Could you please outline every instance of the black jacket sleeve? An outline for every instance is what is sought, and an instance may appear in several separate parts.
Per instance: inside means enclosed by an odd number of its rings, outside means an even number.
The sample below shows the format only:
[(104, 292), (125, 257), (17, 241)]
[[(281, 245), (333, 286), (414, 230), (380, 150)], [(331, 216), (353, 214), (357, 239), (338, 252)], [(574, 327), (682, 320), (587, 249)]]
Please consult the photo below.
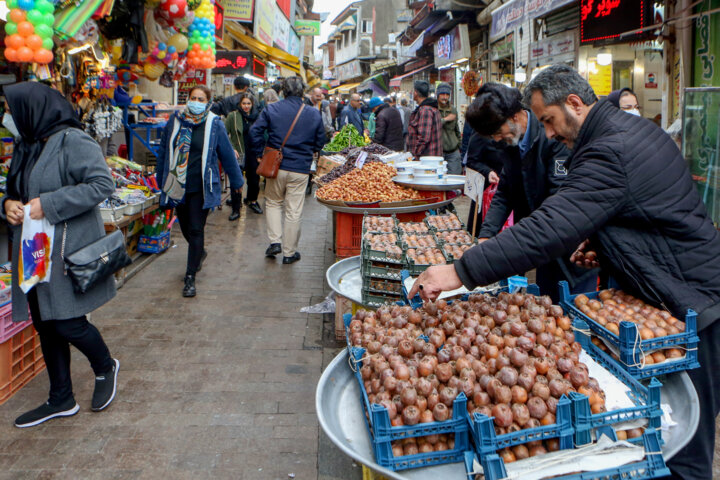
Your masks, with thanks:
[(498, 234), (507, 220), (512, 210), (509, 199), (512, 195), (511, 188), (511, 183), (506, 169), (504, 169), (500, 176), (500, 181), (496, 192), (492, 199), (489, 209), (483, 221), (482, 226), (478, 234), (478, 238), (491, 238)]
[(387, 122), (388, 118), (383, 112), (380, 112), (376, 118), (376, 123), (374, 135), (373, 139), (375, 143), (383, 145), (386, 143)]
[(566, 180), (556, 194), (546, 199), (540, 207), (517, 224), (485, 242), (467, 251), (455, 266), (456, 272), (468, 290), (481, 285), (487, 285), (516, 274), (522, 274), (553, 259), (569, 254), (584, 240), (600, 229), (620, 211), (628, 200), (626, 173), (615, 152), (603, 146), (579, 152), (572, 160), (573, 165)]

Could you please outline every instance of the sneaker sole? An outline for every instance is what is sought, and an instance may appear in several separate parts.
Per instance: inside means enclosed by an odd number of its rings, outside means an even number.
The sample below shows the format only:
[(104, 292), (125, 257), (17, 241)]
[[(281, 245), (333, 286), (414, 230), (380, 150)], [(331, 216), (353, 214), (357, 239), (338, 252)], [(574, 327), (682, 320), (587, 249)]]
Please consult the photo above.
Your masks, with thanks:
[(66, 417), (73, 416), (78, 413), (80, 406), (76, 403), (72, 409), (65, 411), (56, 413), (30, 423), (20, 424), (15, 423), (15, 427), (20, 428), (27, 428), (31, 427), (36, 426), (54, 418), (62, 417)]
[(113, 389), (112, 394), (108, 401), (102, 406), (97, 408), (91, 408), (92, 411), (97, 412), (101, 411), (107, 407), (113, 400), (116, 394), (117, 382), (117, 376), (119, 371), (120, 363), (118, 359), (113, 359), (115, 363), (115, 369), (113, 381)]

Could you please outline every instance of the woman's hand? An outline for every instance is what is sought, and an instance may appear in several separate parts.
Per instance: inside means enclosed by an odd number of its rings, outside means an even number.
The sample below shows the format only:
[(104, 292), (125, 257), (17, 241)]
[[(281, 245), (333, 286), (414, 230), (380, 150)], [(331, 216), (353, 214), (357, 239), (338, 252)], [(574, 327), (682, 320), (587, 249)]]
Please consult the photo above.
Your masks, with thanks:
[(24, 216), (24, 212), (23, 203), (19, 201), (9, 199), (4, 202), (5, 213), (9, 223), (15, 226), (19, 225), (23, 223)]
[(424, 271), (417, 279), (408, 295), (409, 298), (413, 298), (418, 292), (422, 299), (433, 301), (444, 291), (450, 291), (461, 287), (462, 283), (453, 265), (441, 265), (431, 267)]
[(43, 209), (39, 198), (35, 198), (30, 200), (29, 204), (31, 208), (30, 213), (30, 217), (35, 220), (40, 220), (45, 217)]
[(490, 184), (494, 184), (499, 183), (499, 179), (500, 180), (498, 175), (495, 171), (491, 171), (488, 176), (488, 179)]

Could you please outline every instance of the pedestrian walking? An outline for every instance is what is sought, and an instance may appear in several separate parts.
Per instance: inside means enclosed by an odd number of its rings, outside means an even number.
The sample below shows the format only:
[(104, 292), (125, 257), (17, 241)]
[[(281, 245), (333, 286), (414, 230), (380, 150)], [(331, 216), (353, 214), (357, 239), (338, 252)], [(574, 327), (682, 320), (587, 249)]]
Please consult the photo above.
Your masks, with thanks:
[(255, 93), (250, 88), (250, 81), (246, 78), (242, 76), (239, 76), (234, 79), (233, 83), (235, 94), (224, 98), (212, 104), (211, 110), (214, 114), (227, 117), (231, 112), (236, 111), (240, 108), (240, 100), (242, 95), (247, 94), (251, 95), (253, 99), (253, 103), (257, 109)]
[(282, 160), (277, 178), (267, 178), (265, 190), (265, 206), (267, 221), (267, 230), (270, 243), (265, 255), (272, 258), (283, 252), (283, 264), (291, 264), (302, 258), (297, 248), (301, 232), (301, 224), (305, 195), (314, 154), (320, 151), (327, 141), (319, 111), (303, 105), (303, 81), (298, 77), (289, 77), (283, 81), (284, 100), (266, 107), (250, 130), (251, 143), (257, 152), (265, 143), (264, 137), (267, 133), (267, 146), (282, 150)]
[[(2, 202), (2, 217), (9, 222), (14, 239), (12, 253), (12, 313), (14, 322), (27, 321), (29, 308), (34, 326), (38, 334), (50, 382), (49, 398), (46, 403), (18, 417), (14, 422), (17, 427), (32, 427), (54, 418), (76, 415), (80, 408), (74, 397), (70, 369), (71, 356), (69, 346), (73, 345), (88, 358), (95, 375), (95, 385), (90, 410), (101, 411), (111, 403), (116, 394), (119, 361), (113, 358), (98, 329), (88, 321), (86, 315), (111, 300), (116, 294), (113, 275), (100, 280), (85, 293), (75, 293), (71, 278), (64, 274), (64, 251), (74, 252), (104, 237), (105, 232), (98, 205), (114, 192), (114, 183), (99, 145), (85, 132), (72, 106), (59, 92), (39, 83), (24, 82), (4, 87), (7, 109), (2, 123), (15, 137), (15, 148), (7, 181), (7, 195)], [(26, 293), (20, 288), (19, 269), (24, 206), (29, 206), (31, 219), (45, 219), (54, 226), (50, 279), (48, 283), (39, 283)]]
[(221, 204), (221, 187), (218, 161), (222, 163), (223, 168), (237, 197), (244, 185), (242, 173), (224, 124), (220, 117), (211, 112), (209, 101), (211, 93), (206, 86), (196, 86), (190, 92), (185, 111), (173, 116), (164, 130), (157, 159), (156, 174), (157, 183), (161, 186), (161, 206), (175, 208), (182, 233), (188, 244), (188, 255), (182, 295), (187, 298), (196, 296), (196, 274), (201, 268), (207, 253), (204, 247), (204, 230), (209, 211)]
[(408, 101), (406, 98), (402, 98), (398, 107), (397, 107), (400, 112), (402, 116), (403, 126), (403, 134), (405, 145), (407, 145), (408, 128), (411, 114), (412, 114), (412, 109), (408, 105)]
[[(247, 189), (244, 203), (256, 214), (264, 213), (258, 202), (260, 178), (257, 172), (258, 163), (255, 151), (249, 147), (249, 129), (256, 120), (258, 115), (254, 113), (253, 98), (249, 95), (242, 95), (240, 102), (240, 109), (231, 113), (225, 120), (225, 126), (232, 145), (238, 156), (238, 162), (245, 174)], [(240, 208), (242, 201), (242, 194), (231, 190), (231, 200), (232, 212), (228, 220), (234, 221), (240, 218)]]
[(592, 250), (598, 253), (603, 270), (607, 269), (619, 283), (620, 288), (653, 304), (662, 306), (677, 318), (684, 318), (690, 308), (697, 313), (699, 368), (686, 371), (698, 393), (700, 417), (698, 429), (689, 441), (667, 464), (671, 472), (670, 479), (705, 480), (712, 478), (716, 418), (720, 409), (720, 370), (716, 366), (720, 348), (720, 232), (715, 228), (693, 181), (684, 158), (672, 139), (651, 121), (621, 112), (606, 99), (599, 102), (589, 83), (568, 65), (554, 65), (542, 71), (526, 86), (524, 100), (544, 126), (546, 135), (564, 143), (572, 153), (566, 164), (567, 178), (558, 191), (522, 221), (501, 234), (469, 250), (453, 265), (431, 267), (418, 277), (409, 297), (419, 292), (424, 299), (435, 299), (440, 292), (465, 286), (470, 289), (525, 272), (546, 262), (548, 258), (569, 254), (590, 237)]
[(417, 160), (422, 156), (443, 156), (442, 139), (442, 122), (438, 108), (438, 104), (437, 100), (433, 98), (429, 98), (429, 82), (421, 80), (415, 82), (414, 87), (413, 97), (418, 106), (413, 112), (410, 117), (408, 128), (408, 150)]
[(374, 97), (369, 101), (369, 106), (373, 111), (376, 123), (373, 141), (393, 151), (402, 151), (404, 147), (403, 128), (401, 115), (399, 111), (388, 104), (383, 102), (378, 97)]
[(331, 138), (334, 132), (331, 110), (330, 109), (330, 103), (325, 98), (325, 96), (321, 88), (316, 87), (311, 90), (310, 94), (311, 106), (320, 111), (323, 123), (323, 126), (327, 137)]
[(447, 83), (441, 83), (438, 87), (436, 91), (438, 102), (438, 107), (442, 121), (442, 133), (443, 155), (447, 164), (448, 174), (462, 175), (462, 157), (460, 151), (461, 138), (460, 134), (457, 109), (450, 104), (451, 92), (451, 86)]
[(364, 131), (364, 126), (361, 108), (362, 104), (360, 95), (356, 93), (353, 93), (350, 98), (349, 104), (345, 106), (340, 114), (340, 122), (339, 129), (349, 124), (355, 126), (359, 134), (362, 135)]

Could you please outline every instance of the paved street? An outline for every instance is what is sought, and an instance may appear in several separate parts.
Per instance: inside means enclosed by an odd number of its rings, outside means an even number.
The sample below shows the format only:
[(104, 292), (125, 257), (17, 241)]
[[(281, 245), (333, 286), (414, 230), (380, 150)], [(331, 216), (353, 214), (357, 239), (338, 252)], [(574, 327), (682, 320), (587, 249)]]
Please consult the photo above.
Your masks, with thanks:
[[(314, 411), (315, 386), (322, 371), (343, 345), (335, 342), (332, 316), (300, 314), (301, 307), (320, 302), (328, 291), (323, 274), (333, 260), (331, 247), (332, 226), (326, 209), (310, 199), (307, 205), (301, 245), (302, 261), (289, 267), (263, 257), (266, 241), (263, 217), (244, 211), (239, 223), (227, 222), (228, 209), (211, 214), (207, 230), (208, 258), (198, 280), (199, 295), (194, 299), (183, 299), (180, 294), (187, 246), (178, 233), (175, 238), (179, 245), (163, 255), (127, 283), (112, 302), (93, 314), (93, 322), (99, 327), (114, 355), (121, 360), (119, 395), (109, 411), (98, 413), (89, 412), (94, 377), (85, 359), (75, 351), (73, 375), (80, 413), (73, 418), (56, 420), (32, 429), (18, 430), (11, 425), (16, 415), (45, 401), (49, 382), (44, 372), (0, 408), (0, 479), (234, 479), (356, 480), (362, 478), (361, 468), (338, 451), (321, 432)], [(720, 464), (715, 475), (720, 479)]]

